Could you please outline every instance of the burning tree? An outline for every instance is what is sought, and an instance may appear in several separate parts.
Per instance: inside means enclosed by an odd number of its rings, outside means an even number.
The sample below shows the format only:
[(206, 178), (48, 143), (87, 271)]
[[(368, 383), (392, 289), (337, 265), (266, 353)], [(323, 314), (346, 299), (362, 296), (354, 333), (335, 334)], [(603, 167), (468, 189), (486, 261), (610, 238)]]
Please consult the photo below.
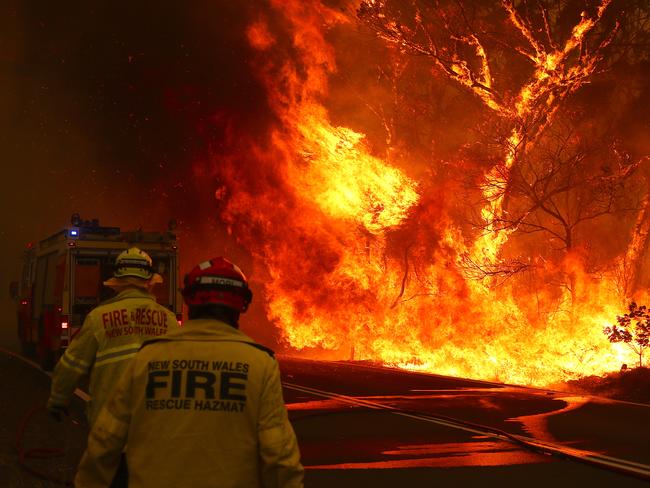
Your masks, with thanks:
[[(563, 109), (562, 114), (540, 137), (537, 144), (520, 157), (518, 164), (509, 169), (498, 163), (491, 171), (499, 177), (484, 179), (482, 186), (485, 192), (507, 204), (507, 211), (494, 215), (479, 214), (472, 225), (482, 232), (508, 232), (512, 243), (518, 237), (514, 256), (502, 258), (496, 263), (475, 261), (468, 253), (464, 260), (464, 268), (470, 277), (479, 279), (490, 278), (493, 283), (498, 284), (518, 273), (529, 271), (533, 264), (525, 256), (533, 256), (556, 263), (588, 245), (599, 220), (619, 218), (636, 211), (643, 196), (643, 187), (635, 177), (642, 161), (634, 161), (616, 147), (616, 142), (606, 134), (596, 135), (580, 126), (579, 115)], [(569, 274), (566, 285), (571, 290), (575, 290)], [(507, 254), (507, 243), (502, 254)]]
[[(633, 178), (641, 162), (632, 160), (616, 149), (615, 142), (603, 141), (590, 134), (580, 133), (567, 114), (563, 120), (558, 121), (541, 136), (539, 144), (520, 159), (519, 163), (509, 171), (498, 165), (495, 171), (502, 173), (502, 179), (487, 180), (485, 186), (491, 186), (489, 192), (495, 198), (508, 199), (508, 211), (497, 215), (488, 216), (483, 225), (485, 229), (501, 230), (523, 234), (543, 234), (544, 238), (540, 240), (548, 251), (570, 252), (588, 233), (579, 231), (587, 224), (607, 216), (621, 215), (637, 210), (642, 190)], [(500, 183), (507, 179), (507, 187)]]
[(646, 348), (650, 347), (650, 312), (645, 305), (638, 306), (634, 301), (628, 307), (629, 312), (621, 316), (617, 316), (617, 324), (609, 326), (604, 328), (604, 332), (612, 343), (622, 342), (626, 344), (638, 355), (639, 361), (639, 367), (643, 367), (643, 354)]
[[(576, 122), (571, 115), (598, 98), (591, 95), (580, 101), (581, 88), (595, 77), (616, 31), (611, 2), (604, 1), (580, 14), (581, 1), (539, 2), (442, 1), (432, 4), (401, 0), (363, 2), (358, 14), (388, 45), (357, 26), (357, 13), (328, 6), (318, 0), (274, 0), (253, 19), (247, 33), (252, 50), (251, 65), (265, 90), (273, 117), (264, 138), (232, 133), (232, 146), (214, 153), (215, 167), (225, 190), (218, 192), (221, 216), (255, 261), (254, 278), (264, 290), (267, 317), (277, 325), (285, 345), (312, 357), (343, 358), (368, 359), (441, 373), (540, 385), (584, 373), (600, 373), (628, 358), (604, 354), (611, 346), (600, 329), (620, 306), (608, 275), (592, 276), (593, 269), (603, 270), (622, 254), (635, 222), (620, 217), (641, 198), (631, 188), (640, 181), (636, 166), (604, 131), (586, 131), (595, 117), (590, 106)], [(497, 139), (490, 154), (468, 154), (476, 127), (487, 127), (485, 141)], [(575, 278), (576, 311), (567, 312), (568, 294), (562, 279), (569, 273)], [(477, 265), (476, 271), (500, 280), (470, 280), (461, 260), (466, 255)], [(598, 269), (568, 258), (575, 249), (591, 259), (601, 255)], [(600, 237), (613, 229), (625, 238), (608, 250)], [(481, 230), (467, 224), (477, 214)]]
[[(472, 4), (471, 9), (462, 1), (426, 4), (415, 1), (406, 8), (402, 3), (383, 0), (363, 1), (357, 15), (383, 39), (395, 45), (404, 52), (428, 57), (444, 75), (470, 90), (491, 110), (511, 124), (510, 134), (506, 142), (502, 161), (485, 175), (484, 195), (487, 203), (482, 212), (490, 232), (474, 246), (474, 260), (495, 263), (502, 244), (507, 240), (508, 229), (501, 226), (490, 227), (490, 222), (499, 223), (504, 213), (504, 198), (510, 191), (511, 173), (522, 156), (536, 141), (553, 119), (562, 101), (588, 81), (602, 59), (604, 50), (610, 43), (616, 28), (588, 36), (600, 22), (612, 0), (602, 0), (596, 10), (582, 12), (580, 19), (561, 40), (551, 25), (551, 19), (560, 17), (567, 5), (556, 4), (557, 12), (540, 2), (538, 12), (533, 12), (525, 2), (518, 9), (512, 0), (503, 0), (499, 6), (510, 30), (496, 34), (488, 28), (486, 19), (495, 17), (495, 3)], [(512, 54), (530, 64), (528, 77), (520, 80), (516, 89), (498, 83), (493, 73), (495, 65), (500, 65), (504, 76), (503, 63), (518, 63)]]
[(621, 261), (620, 266), (623, 271), (624, 276), (624, 292), (626, 296), (632, 296), (634, 292), (638, 289), (640, 282), (640, 277), (644, 259), (650, 246), (650, 169), (647, 158), (637, 163), (642, 169), (643, 180), (646, 189), (639, 206), (639, 210), (634, 229), (627, 251)]
[[(480, 214), (481, 236), (462, 258), (468, 277), (489, 278), (496, 284), (516, 273), (527, 270), (529, 265), (520, 259), (504, 259), (500, 252), (513, 233), (544, 233), (568, 252), (574, 246), (576, 228), (592, 220), (621, 211), (639, 210), (637, 224), (621, 261), (625, 276), (623, 287), (628, 297), (638, 288), (640, 273), (650, 240), (650, 201), (647, 195), (634, 205), (631, 198), (622, 198), (626, 183), (644, 160), (626, 161), (616, 153), (613, 141), (608, 148), (600, 145), (601, 153), (615, 156), (613, 163), (603, 162), (602, 167), (614, 169), (609, 175), (589, 167), (583, 146), (573, 158), (565, 155), (571, 139), (557, 140), (558, 129), (549, 135), (565, 101), (603, 67), (633, 55), (629, 48), (647, 43), (648, 11), (639, 2), (627, 2), (629, 11), (618, 44), (611, 46), (622, 25), (616, 19), (624, 15), (620, 8), (606, 17), (614, 2), (605, 0), (581, 7), (575, 2), (482, 2), (444, 1), (407, 3), (393, 0), (369, 0), (361, 3), (357, 16), (378, 35), (401, 52), (429, 59), (439, 72), (477, 97), (499, 119), (498, 125), (507, 127), (505, 136), (500, 136), (500, 155), (485, 172), (480, 186), (484, 201)], [(494, 18), (505, 24), (505, 29), (494, 31)], [(563, 19), (572, 14), (577, 21), (568, 25)], [(576, 178), (580, 171), (586, 171), (584, 178)], [(566, 205), (556, 205), (561, 198)]]

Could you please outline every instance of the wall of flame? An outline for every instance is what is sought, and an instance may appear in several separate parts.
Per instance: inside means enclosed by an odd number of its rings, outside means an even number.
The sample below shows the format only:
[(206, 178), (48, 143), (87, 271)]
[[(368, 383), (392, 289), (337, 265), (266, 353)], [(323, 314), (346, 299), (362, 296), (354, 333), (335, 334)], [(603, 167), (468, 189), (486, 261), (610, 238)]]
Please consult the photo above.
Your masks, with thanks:
[[(376, 361), (386, 364), (444, 374), (523, 384), (546, 385), (588, 374), (599, 374), (636, 361), (624, 345), (611, 345), (601, 330), (620, 314), (623, 306), (614, 278), (603, 274), (597, 279), (585, 272), (584, 257), (580, 252), (568, 253), (561, 261), (542, 263), (523, 277), (495, 287), (470, 278), (462, 271), (461, 258), (481, 246), (490, 255), (489, 245), (468, 233), (452, 208), (473, 203), (455, 201), (454, 181), (435, 181), (444, 172), (438, 167), (425, 179), (422, 165), (408, 164), (408, 150), (378, 152), (383, 143), (372, 140), (359, 129), (359, 118), (348, 112), (356, 127), (348, 126), (340, 109), (332, 121), (330, 83), (337, 75), (337, 58), (356, 46), (332, 42), (327, 33), (355, 32), (358, 27), (349, 11), (328, 8), (314, 0), (292, 2), (274, 0), (272, 13), (256, 17), (245, 32), (256, 54), (250, 62), (267, 91), (267, 101), (277, 120), (265, 138), (252, 139), (240, 134), (236, 151), (213, 154), (215, 169), (224, 185), (215, 192), (230, 231), (255, 258), (257, 280), (264, 284), (267, 315), (279, 329), (287, 350), (307, 356)], [(570, 276), (574, 290), (548, 285), (554, 275)]]

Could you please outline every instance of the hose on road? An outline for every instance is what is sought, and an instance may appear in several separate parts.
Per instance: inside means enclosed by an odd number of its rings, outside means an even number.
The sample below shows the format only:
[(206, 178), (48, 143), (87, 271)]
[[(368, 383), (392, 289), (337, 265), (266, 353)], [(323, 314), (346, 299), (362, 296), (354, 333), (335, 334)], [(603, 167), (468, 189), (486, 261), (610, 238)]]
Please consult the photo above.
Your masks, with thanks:
[[(14, 444), (18, 457), (19, 465), (27, 472), (39, 479), (67, 487), (74, 487), (73, 481), (58, 477), (29, 465), (28, 460), (33, 459), (51, 459), (65, 457), (68, 453), (68, 448), (46, 448), (42, 447), (30, 448), (23, 447), (25, 433), (34, 416), (47, 410), (45, 404), (36, 405), (27, 410), (19, 422), (15, 434)], [(23, 362), (38, 371), (51, 378), (52, 374), (41, 369), (40, 365), (25, 357), (17, 353), (4, 348), (0, 346), (0, 353), (4, 354)], [(79, 389), (76, 389), (74, 393), (82, 401), (87, 402), (89, 398), (87, 394)], [(72, 423), (78, 425), (83, 423), (71, 417)]]
[(28, 462), (29, 459), (49, 459), (63, 457), (67, 454), (67, 450), (63, 448), (47, 448), (43, 447), (27, 448), (23, 446), (24, 435), (31, 420), (36, 414), (46, 410), (45, 405), (38, 405), (28, 409), (19, 422), (15, 435), (15, 448), (18, 454), (19, 462), (20, 466), (32, 475), (42, 480), (52, 482), (67, 487), (73, 487), (74, 485), (72, 480), (65, 479), (57, 477), (33, 467)]
[(36, 414), (47, 410), (43, 404), (29, 409), (20, 421), (16, 430), (15, 443), (15, 447), (18, 454), (18, 462), (23, 469), (39, 479), (52, 482), (62, 486), (74, 487), (72, 480), (60, 478), (32, 466), (28, 463), (28, 459), (49, 459), (63, 457), (67, 454), (67, 450), (60, 447), (42, 447), (24, 448), (23, 441), (27, 427), (32, 419)]
[(65, 457), (68, 453), (68, 449), (63, 447), (36, 447), (26, 448), (23, 444), (26, 430), (35, 415), (47, 411), (44, 405), (39, 405), (31, 408), (27, 411), (18, 424), (14, 440), (14, 446), (18, 455), (18, 464), (26, 471), (32, 475), (42, 480), (57, 484), (61, 486), (71, 487), (75, 486), (71, 479), (66, 479), (62, 477), (58, 477), (34, 467), (29, 464), (28, 459), (51, 459)]

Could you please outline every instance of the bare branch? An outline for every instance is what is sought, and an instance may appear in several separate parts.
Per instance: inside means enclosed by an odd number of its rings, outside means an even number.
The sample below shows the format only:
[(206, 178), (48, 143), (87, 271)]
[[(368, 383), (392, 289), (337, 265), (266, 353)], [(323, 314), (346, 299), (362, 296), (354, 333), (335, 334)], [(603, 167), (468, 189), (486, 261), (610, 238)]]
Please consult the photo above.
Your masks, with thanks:
[(495, 286), (499, 286), (503, 284), (510, 278), (528, 269), (532, 266), (529, 261), (515, 260), (504, 261), (496, 265), (488, 263), (480, 262), (472, 258), (469, 254), (464, 254), (461, 259), (461, 268), (467, 277), (479, 281), (489, 280)]

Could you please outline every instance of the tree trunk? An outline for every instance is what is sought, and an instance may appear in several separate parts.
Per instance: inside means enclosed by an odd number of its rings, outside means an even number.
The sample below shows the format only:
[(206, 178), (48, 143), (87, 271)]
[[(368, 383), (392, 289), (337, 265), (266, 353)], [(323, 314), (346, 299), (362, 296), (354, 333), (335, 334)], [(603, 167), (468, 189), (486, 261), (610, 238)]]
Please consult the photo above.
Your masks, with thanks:
[(625, 256), (625, 265), (628, 269), (628, 277), (626, 285), (626, 294), (631, 297), (639, 286), (643, 262), (649, 246), (650, 228), (650, 192), (648, 192), (642, 201), (634, 231)]

